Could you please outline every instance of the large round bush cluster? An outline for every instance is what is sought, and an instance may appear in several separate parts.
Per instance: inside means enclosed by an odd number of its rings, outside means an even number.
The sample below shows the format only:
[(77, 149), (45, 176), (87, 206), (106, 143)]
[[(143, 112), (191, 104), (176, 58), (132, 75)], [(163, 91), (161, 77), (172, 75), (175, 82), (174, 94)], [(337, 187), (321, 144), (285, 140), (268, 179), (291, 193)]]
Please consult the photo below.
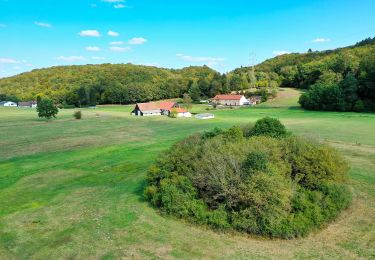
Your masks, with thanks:
[(148, 184), (144, 193), (151, 203), (165, 213), (197, 223), (207, 225), (221, 230), (230, 229), (248, 233), (272, 237), (291, 238), (305, 235), (337, 217), (341, 210), (347, 207), (351, 200), (351, 194), (345, 183), (347, 177), (348, 165), (336, 150), (326, 145), (295, 136), (287, 132), (284, 126), (277, 119), (265, 118), (258, 121), (255, 126), (233, 127), (227, 130), (216, 128), (212, 131), (194, 135), (176, 144), (168, 151), (162, 154), (148, 172)]

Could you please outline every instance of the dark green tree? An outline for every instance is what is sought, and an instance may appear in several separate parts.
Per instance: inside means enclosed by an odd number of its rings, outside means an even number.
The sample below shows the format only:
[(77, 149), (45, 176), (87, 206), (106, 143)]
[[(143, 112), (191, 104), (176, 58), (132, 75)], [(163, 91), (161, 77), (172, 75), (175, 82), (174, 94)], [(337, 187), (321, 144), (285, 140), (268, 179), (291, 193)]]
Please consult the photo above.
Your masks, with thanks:
[(39, 118), (45, 118), (48, 120), (52, 118), (53, 117), (55, 118), (58, 113), (58, 109), (51, 99), (45, 98), (38, 98), (37, 110)]
[(190, 86), (189, 90), (189, 94), (193, 101), (195, 102), (199, 102), (199, 101), (201, 97), (201, 91), (196, 81), (193, 81)]

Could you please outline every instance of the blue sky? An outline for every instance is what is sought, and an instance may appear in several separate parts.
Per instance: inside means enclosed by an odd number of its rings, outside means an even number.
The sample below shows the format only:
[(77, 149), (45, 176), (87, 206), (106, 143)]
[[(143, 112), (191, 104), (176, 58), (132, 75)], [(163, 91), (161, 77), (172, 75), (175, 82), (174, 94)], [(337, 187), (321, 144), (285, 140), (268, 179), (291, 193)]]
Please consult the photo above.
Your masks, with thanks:
[(9, 76), (33, 69), (59, 65), (111, 63), (128, 63), (141, 64), (172, 68), (179, 68), (191, 65), (208, 65), (222, 73), (243, 65), (250, 65), (250, 53), (256, 53), (256, 63), (286, 52), (305, 52), (310, 48), (317, 50), (329, 49), (349, 45), (365, 38), (375, 36), (375, 0), (285, 0), (281, 1), (271, 0), (233, 0), (229, 1), (213, 0), (191, 0), (187, 1), (169, 0), (60, 0), (0, 0), (0, 77)]

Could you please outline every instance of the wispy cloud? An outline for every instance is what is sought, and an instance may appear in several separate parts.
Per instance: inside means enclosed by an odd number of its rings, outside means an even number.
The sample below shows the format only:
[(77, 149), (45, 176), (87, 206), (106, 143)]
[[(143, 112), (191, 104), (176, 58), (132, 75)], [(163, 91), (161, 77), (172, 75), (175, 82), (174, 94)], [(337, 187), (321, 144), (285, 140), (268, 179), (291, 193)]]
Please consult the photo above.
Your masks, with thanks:
[(156, 67), (160, 67), (160, 64), (157, 62), (145, 62), (147, 63), (143, 63), (143, 65), (148, 66)]
[(321, 43), (330, 42), (331, 40), (327, 38), (317, 38), (313, 40), (312, 39), (312, 43)]
[(147, 42), (147, 39), (146, 39), (142, 37), (137, 37), (130, 39), (128, 42), (129, 44), (134, 45), (141, 45)]
[(223, 58), (207, 57), (197, 57), (181, 54), (176, 54), (176, 56), (185, 61), (194, 62), (217, 62), (224, 61), (224, 59)]
[(93, 46), (90, 46), (86, 47), (87, 52), (88, 51), (97, 52), (101, 50), (99, 47)]
[(90, 58), (93, 60), (105, 60), (108, 58), (95, 56)]
[(112, 46), (111, 48), (110, 46), (110, 51), (115, 52), (124, 52), (129, 51), (132, 49), (129, 47), (124, 47)]
[(8, 26), (5, 24), (0, 24), (0, 28), (4, 28)]
[(85, 37), (99, 37), (101, 36), (99, 31), (95, 30), (82, 30), (79, 34), (80, 36)]
[(120, 9), (128, 7), (127, 6), (123, 4), (115, 4), (113, 7), (116, 9)]
[(114, 42), (110, 42), (110, 45), (122, 45), (126, 43), (122, 41), (112, 41)]
[(52, 25), (48, 23), (35, 21), (34, 24), (41, 27), (52, 28)]
[(92, 8), (96, 8), (97, 6), (98, 5), (94, 3), (90, 5)]
[(126, 1), (122, 0), (102, 0), (102, 2), (113, 3), (122, 3)]
[(74, 62), (79, 61), (83, 61), (86, 59), (82, 56), (60, 56), (55, 59), (66, 62)]
[(19, 61), (18, 61), (12, 58), (0, 58), (0, 63), (3, 64), (16, 64), (21, 62)]
[(282, 50), (280, 51), (273, 51), (273, 54), (277, 56), (285, 55), (286, 54), (290, 54), (291, 52), (290, 51)]
[(118, 32), (110, 31), (112, 30), (108, 31), (107, 35), (108, 34), (110, 36), (114, 37), (118, 37), (120, 34)]

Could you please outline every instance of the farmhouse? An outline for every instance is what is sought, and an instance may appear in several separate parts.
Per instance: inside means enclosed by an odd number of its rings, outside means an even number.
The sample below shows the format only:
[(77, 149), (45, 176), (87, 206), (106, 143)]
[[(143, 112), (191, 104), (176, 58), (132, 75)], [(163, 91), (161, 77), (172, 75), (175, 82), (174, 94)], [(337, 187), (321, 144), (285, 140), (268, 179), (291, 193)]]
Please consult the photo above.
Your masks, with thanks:
[(192, 114), (185, 109), (183, 108), (172, 108), (169, 110), (169, 114), (173, 113), (177, 117), (185, 117), (189, 118), (192, 117)]
[(7, 107), (17, 107), (17, 103), (10, 101), (1, 101), (0, 104), (0, 106)]
[(26, 102), (20, 102), (18, 103), (18, 107), (31, 108), (36, 108), (37, 106), (37, 102), (35, 101), (28, 101)]
[(149, 103), (137, 103), (134, 110), (132, 112), (133, 115), (140, 116), (159, 116), (161, 115), (161, 111), (158, 105), (159, 104), (153, 103), (155, 102), (151, 102)]
[(242, 95), (238, 95), (228, 94), (226, 95), (216, 95), (213, 100), (216, 104), (228, 106), (239, 106), (248, 105), (250, 104), (248, 100)]

